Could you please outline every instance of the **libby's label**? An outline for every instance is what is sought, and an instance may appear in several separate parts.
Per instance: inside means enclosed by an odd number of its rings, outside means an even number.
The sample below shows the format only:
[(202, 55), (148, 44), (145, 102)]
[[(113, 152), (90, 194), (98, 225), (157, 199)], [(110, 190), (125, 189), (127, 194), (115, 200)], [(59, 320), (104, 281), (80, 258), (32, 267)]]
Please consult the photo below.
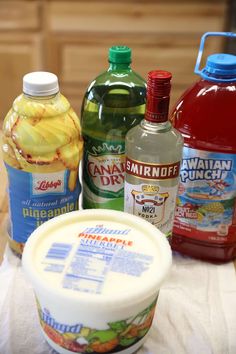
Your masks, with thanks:
[(83, 165), (83, 204), (84, 208), (110, 208), (118, 210), (123, 210), (124, 177), (125, 167), (124, 146), (124, 142), (106, 142), (86, 136), (84, 137), (85, 151)]
[(60, 172), (51, 173), (47, 175), (40, 173), (33, 173), (32, 176), (32, 195), (34, 196), (54, 194), (64, 194), (65, 192), (65, 175), (64, 171), (60, 171)]
[(40, 225), (47, 220), (59, 215), (65, 213), (78, 209), (78, 200), (80, 189), (78, 178), (74, 181), (73, 186), (70, 182), (70, 174), (75, 172), (73, 171), (66, 170), (50, 173), (31, 173), (16, 169), (6, 164), (9, 178), (9, 196), (11, 215), (10, 214), (11, 222), (10, 237), (19, 244), (24, 244), (32, 232)]
[(126, 350), (134, 345), (144, 337), (150, 329), (154, 315), (157, 298), (139, 313), (134, 314), (132, 317), (111, 321), (105, 325), (102, 329), (80, 323), (62, 323), (52, 316), (49, 310), (41, 307), (37, 300), (40, 323), (45, 334), (56, 344), (61, 347), (76, 353), (88, 353), (92, 354), (101, 353), (117, 353)]
[(174, 225), (174, 232), (194, 239), (217, 243), (228, 243), (236, 241), (236, 213), (235, 209), (236, 185), (236, 154), (228, 154), (205, 151), (184, 147), (183, 154), (183, 160), (181, 168), (180, 179)]
[(129, 183), (130, 179), (126, 177), (125, 186), (125, 193), (124, 210), (132, 214), (139, 216), (153, 224), (155, 226), (168, 236), (170, 236), (172, 231), (175, 204), (177, 191), (180, 162), (179, 161), (171, 164), (149, 164), (133, 160), (127, 157), (126, 162), (126, 172), (127, 176), (132, 176), (138, 180), (133, 180), (134, 183)]

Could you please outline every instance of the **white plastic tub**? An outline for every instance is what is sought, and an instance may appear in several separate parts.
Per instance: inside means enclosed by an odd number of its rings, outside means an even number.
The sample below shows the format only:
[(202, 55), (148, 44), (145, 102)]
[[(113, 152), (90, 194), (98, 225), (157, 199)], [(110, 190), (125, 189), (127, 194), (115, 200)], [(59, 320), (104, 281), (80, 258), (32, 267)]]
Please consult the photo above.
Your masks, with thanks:
[(77, 211), (65, 214), (48, 221), (35, 230), (28, 240), (23, 253), (23, 266), (33, 286), (36, 295), (39, 315), (42, 331), (49, 344), (59, 353), (116, 353), (129, 354), (135, 352), (143, 343), (150, 328), (155, 309), (156, 301), (161, 284), (166, 277), (171, 265), (171, 250), (165, 236), (152, 225), (138, 217), (126, 213), (108, 210), (91, 210)]

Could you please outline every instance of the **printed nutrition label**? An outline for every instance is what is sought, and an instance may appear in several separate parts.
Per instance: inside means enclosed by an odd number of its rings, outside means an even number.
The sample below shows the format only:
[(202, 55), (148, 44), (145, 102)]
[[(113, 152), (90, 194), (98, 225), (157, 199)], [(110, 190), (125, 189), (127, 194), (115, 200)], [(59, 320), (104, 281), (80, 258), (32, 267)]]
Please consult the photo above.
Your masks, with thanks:
[(81, 242), (80, 246), (76, 250), (75, 254), (66, 271), (63, 282), (63, 287), (86, 292), (95, 293), (101, 293), (102, 287), (112, 259), (114, 255), (114, 251), (104, 248), (102, 249), (98, 247), (94, 246), (85, 245)]
[(44, 271), (58, 273), (62, 273), (62, 287), (64, 288), (91, 293), (101, 293), (108, 273), (113, 272), (115, 273), (126, 274), (133, 277), (141, 277), (143, 273), (148, 270), (153, 261), (153, 257), (149, 255), (125, 249), (125, 245), (119, 245), (109, 242), (81, 239), (79, 245), (64, 244), (56, 243), (52, 244), (43, 262), (45, 264)]

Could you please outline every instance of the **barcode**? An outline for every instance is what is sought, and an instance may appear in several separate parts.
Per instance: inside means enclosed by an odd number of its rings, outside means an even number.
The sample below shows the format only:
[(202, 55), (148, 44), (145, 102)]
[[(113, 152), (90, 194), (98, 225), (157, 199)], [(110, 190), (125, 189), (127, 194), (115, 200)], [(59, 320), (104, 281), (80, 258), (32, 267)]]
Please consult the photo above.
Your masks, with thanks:
[(69, 254), (72, 248), (72, 246), (71, 244), (57, 243), (53, 243), (46, 256), (46, 258), (62, 259), (64, 260)]

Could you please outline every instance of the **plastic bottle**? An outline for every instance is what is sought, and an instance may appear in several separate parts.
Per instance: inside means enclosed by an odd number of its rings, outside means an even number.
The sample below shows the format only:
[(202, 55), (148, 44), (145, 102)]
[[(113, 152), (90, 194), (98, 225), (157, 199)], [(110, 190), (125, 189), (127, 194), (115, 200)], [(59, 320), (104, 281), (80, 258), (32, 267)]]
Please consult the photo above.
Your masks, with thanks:
[(154, 225), (168, 237), (171, 235), (172, 230), (176, 197), (179, 179), (180, 164), (182, 156), (183, 140), (181, 134), (174, 128), (168, 120), (169, 103), (171, 84), (171, 73), (161, 70), (149, 71), (147, 83), (147, 99), (145, 117), (140, 124), (130, 130), (126, 136), (126, 162), (125, 185), (125, 211), (143, 218)]
[(10, 246), (16, 253), (21, 254), (24, 244), (34, 229), (47, 220), (57, 215), (78, 209), (78, 199), (80, 191), (80, 186), (78, 178), (78, 167), (82, 152), (82, 145), (81, 130), (79, 120), (68, 101), (59, 91), (58, 80), (56, 75), (46, 72), (32, 72), (23, 77), (23, 93), (13, 101), (13, 105), (5, 118), (3, 125), (3, 157), (8, 174), (9, 186), (10, 218), (9, 242)]
[(83, 171), (83, 193), (82, 204), (84, 209), (89, 208), (103, 208), (108, 209), (123, 210), (124, 200), (124, 181), (125, 159), (124, 155), (125, 149), (125, 136), (128, 130), (139, 123), (144, 116), (146, 91), (146, 85), (144, 80), (136, 73), (131, 69), (131, 49), (125, 46), (114, 46), (109, 49), (109, 66), (108, 70), (99, 75), (89, 86), (85, 95), (82, 107), (82, 131), (84, 142)]
[(205, 39), (209, 36), (221, 36), (236, 37), (233, 33), (210, 32), (203, 35), (195, 69), (196, 73), (202, 78), (186, 91), (176, 104), (171, 118), (174, 125), (182, 134), (184, 138), (184, 144), (183, 157), (174, 226), (171, 242), (172, 249), (191, 256), (205, 260), (218, 263), (230, 261), (236, 257), (236, 140), (235, 136), (236, 130), (236, 56), (222, 53), (210, 55), (207, 59), (205, 68), (199, 70)]

